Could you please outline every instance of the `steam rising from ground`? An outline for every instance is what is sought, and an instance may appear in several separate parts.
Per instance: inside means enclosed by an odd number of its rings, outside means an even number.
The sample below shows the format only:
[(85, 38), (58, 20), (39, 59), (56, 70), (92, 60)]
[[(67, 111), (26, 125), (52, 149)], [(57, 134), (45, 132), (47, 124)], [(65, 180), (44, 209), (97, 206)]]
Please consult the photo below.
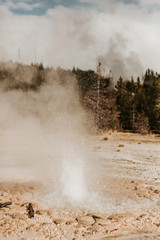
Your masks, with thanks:
[[(13, 60), (25, 63), (42, 62), (48, 66), (61, 66), (65, 68), (79, 67), (96, 69), (97, 61), (100, 60), (108, 71), (112, 69), (115, 81), (121, 76), (126, 78), (139, 75), (148, 67), (153, 68), (158, 71), (159, 45), (159, 25), (160, 19), (159, 12), (154, 9), (143, 8), (144, 0), (138, 5), (124, 3), (130, 1), (102, 1), (83, 0), (79, 2), (94, 2), (97, 8), (68, 8), (59, 6), (49, 10), (42, 16), (23, 15), (19, 16), (12, 13), (7, 6), (0, 4), (0, 60)], [(36, 92), (32, 91), (8, 90), (13, 84), (6, 80), (1, 83), (0, 102), (0, 147), (1, 161), (0, 165), (4, 170), (4, 179), (17, 180), (40, 180), (46, 184), (47, 191), (52, 192), (51, 201), (57, 197), (57, 202), (61, 200), (80, 202), (85, 202), (88, 195), (89, 182), (93, 179), (88, 177), (91, 170), (90, 162), (85, 135), (86, 116), (80, 105), (77, 92), (76, 80), (70, 75), (61, 74), (54, 70), (47, 75), (47, 82)], [(21, 82), (30, 83), (35, 70), (30, 68), (15, 75), (17, 83)], [(12, 65), (7, 67), (12, 69)], [(61, 83), (65, 80), (65, 84)]]
[[(4, 91), (3, 86), (9, 83), (5, 81), (1, 87), (0, 102), (1, 113), (0, 118), (0, 131), (1, 135), (0, 140), (1, 165), (4, 169), (5, 179), (10, 178), (10, 180), (39, 180), (46, 184), (47, 189), (56, 195), (59, 200), (64, 198), (68, 201), (83, 201), (87, 193), (87, 189), (85, 181), (85, 177), (87, 169), (87, 163), (85, 163), (86, 154), (85, 131), (84, 125), (85, 121), (85, 114), (80, 105), (75, 78), (71, 74), (65, 75), (53, 69), (48, 75), (46, 83), (37, 91), (28, 91), (12, 90)], [(23, 82), (28, 81), (28, 76), (24, 75)], [(11, 171), (7, 173), (9, 167)]]

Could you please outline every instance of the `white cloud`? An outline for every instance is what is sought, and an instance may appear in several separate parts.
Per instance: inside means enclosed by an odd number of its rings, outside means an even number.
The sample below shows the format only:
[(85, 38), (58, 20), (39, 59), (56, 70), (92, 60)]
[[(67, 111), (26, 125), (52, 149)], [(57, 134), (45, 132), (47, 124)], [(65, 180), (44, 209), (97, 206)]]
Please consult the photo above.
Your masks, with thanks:
[(31, 5), (31, 1), (27, 0), (22, 2), (20, 1), (8, 1), (5, 3), (5, 7), (6, 6), (10, 9), (16, 10), (19, 9), (29, 11), (31, 11), (37, 8), (41, 7), (42, 4), (40, 3), (32, 3)]
[(159, 5), (160, 4), (160, 0), (139, 0), (140, 4), (143, 5), (149, 5), (158, 4)]
[(35, 16), (18, 16), (14, 15), (4, 7), (0, 7), (0, 59), (9, 59), (18, 60), (18, 48), (20, 48), (21, 60), (26, 63), (37, 61), (42, 61), (46, 64), (68, 68), (75, 66), (85, 69), (91, 68), (96, 69), (98, 59), (102, 59), (104, 67), (108, 69), (112, 68), (116, 77), (126, 72), (127, 76), (132, 75), (141, 74), (145, 69), (149, 67), (159, 72), (159, 64), (158, 60), (160, 55), (159, 41), (160, 37), (160, 16), (158, 12), (149, 12), (138, 6), (134, 5), (126, 5), (119, 3), (112, 6), (109, 4), (107, 9), (102, 12), (92, 8), (81, 9), (83, 8), (72, 9), (61, 7), (50, 9), (46, 15), (41, 17)]
[(98, 0), (100, 1), (94, 0), (77, 0), (81, 3), (88, 3), (92, 5), (92, 6), (97, 8), (101, 10), (116, 11), (120, 9), (118, 8), (125, 8), (129, 9), (134, 8), (139, 9), (144, 12), (146, 11), (149, 12), (156, 11), (160, 11), (160, 0), (106, 0)]

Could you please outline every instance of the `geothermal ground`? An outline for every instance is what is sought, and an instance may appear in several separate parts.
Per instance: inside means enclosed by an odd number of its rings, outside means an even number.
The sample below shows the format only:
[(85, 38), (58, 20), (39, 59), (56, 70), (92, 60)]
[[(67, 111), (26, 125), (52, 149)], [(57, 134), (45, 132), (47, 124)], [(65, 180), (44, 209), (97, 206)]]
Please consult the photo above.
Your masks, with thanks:
[[(90, 162), (96, 170), (91, 177), (92, 185), (89, 190), (88, 199), (90, 203), (89, 208), (82, 204), (78, 207), (77, 205), (59, 206), (54, 203), (54, 194), (53, 197), (53, 204), (48, 205), (48, 202), (42, 197), (45, 187), (41, 182), (23, 180), (21, 175), (21, 181), (12, 180), (11, 172), (18, 174), (14, 169), (12, 170), (2, 166), (0, 172), (0, 203), (12, 201), (12, 205), (0, 209), (0, 239), (21, 240), (41, 240), (45, 239), (50, 240), (67, 240), (90, 239), (94, 240), (121, 239), (150, 239), (160, 239), (160, 137), (155, 135), (142, 135), (126, 133), (108, 133), (100, 136), (89, 137), (91, 144), (88, 150), (90, 153)], [(31, 202), (34, 210), (34, 217), (29, 218), (27, 207)]]

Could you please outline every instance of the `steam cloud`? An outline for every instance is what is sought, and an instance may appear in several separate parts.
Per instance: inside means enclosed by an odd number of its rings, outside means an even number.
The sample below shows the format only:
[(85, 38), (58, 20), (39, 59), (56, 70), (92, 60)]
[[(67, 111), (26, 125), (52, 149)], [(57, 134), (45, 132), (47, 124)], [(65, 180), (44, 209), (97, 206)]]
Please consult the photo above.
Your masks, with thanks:
[(136, 76), (142, 74), (148, 67), (158, 71), (159, 67), (157, 60), (159, 56), (159, 27), (160, 17), (156, 9), (154, 0), (152, 5), (149, 1), (102, 1), (85, 0), (79, 2), (85, 2), (92, 3), (92, 7), (88, 8), (67, 8), (60, 6), (48, 10), (45, 15), (39, 16), (33, 16), (15, 15), (8, 10), (7, 5), (0, 5), (0, 60), (6, 60), (11, 59), (17, 61), (17, 60), (25, 63), (38, 62), (42, 62), (46, 65), (66, 68), (79, 67), (83, 69), (96, 69), (97, 59), (102, 59), (105, 65), (105, 68), (113, 71), (117, 81), (117, 76), (127, 77)]
[[(143, 8), (144, 0), (141, 0), (139, 7), (133, 4), (124, 4), (125, 1), (97, 1), (87, 0), (94, 3), (96, 7), (88, 8), (66, 8), (61, 6), (48, 10), (45, 15), (40, 16), (24, 15), (19, 16), (14, 14), (8, 9), (7, 5), (0, 5), (0, 60), (4, 61), (12, 60), (29, 64), (32, 62), (42, 62), (47, 66), (70, 68), (74, 66), (84, 69), (96, 69), (97, 61), (101, 60), (104, 66), (107, 70), (112, 70), (116, 81), (120, 75), (126, 78), (139, 75), (148, 67), (153, 68), (158, 72), (159, 44), (160, 33), (159, 29), (160, 15), (153, 8), (151, 13), (147, 10)], [(60, 194), (67, 199), (78, 201), (84, 200), (87, 195), (88, 190), (86, 186), (85, 177), (90, 170), (85, 160), (86, 156), (86, 147), (84, 135), (85, 115), (79, 103), (76, 86), (76, 82), (72, 75), (67, 75), (53, 69), (47, 77), (47, 82), (37, 92), (31, 91), (10, 90), (13, 84), (6, 80), (1, 83), (0, 102), (0, 134), (1, 168), (3, 167), (5, 178), (9, 177), (11, 178), (15, 177), (14, 168), (18, 177), (22, 174), (23, 179), (36, 178), (40, 179), (48, 184), (48, 187), (58, 186), (55, 194)], [(16, 74), (15, 70), (17, 66), (12, 64), (8, 66), (15, 74), (15, 78), (18, 84), (21, 82), (30, 83), (35, 70), (30, 68)], [(25, 175), (23, 169), (29, 169)], [(12, 172), (7, 170), (10, 165)], [(64, 81), (67, 84), (60, 84)], [(86, 2), (82, 0), (79, 2)]]
[[(109, 48), (107, 53), (98, 57), (97, 61), (100, 61), (102, 64), (102, 66), (107, 66), (107, 69), (103, 69), (107, 72), (109, 72), (109, 70), (112, 70), (113, 75), (113, 79), (116, 81), (121, 76), (122, 76), (126, 79), (129, 78), (131, 73), (133, 73), (132, 76), (141, 76), (143, 67), (142, 66), (142, 65), (137, 54), (133, 52), (130, 52), (128, 55), (127, 50), (127, 41), (124, 39), (123, 39), (121, 35), (117, 34), (114, 37), (109, 40)], [(126, 52), (127, 53), (126, 56), (124, 56), (124, 52)]]
[[(85, 114), (81, 107), (78, 95), (76, 81), (73, 75), (60, 69), (55, 70), (53, 69), (46, 74), (46, 80), (39, 90), (35, 91), (31, 90), (25, 91), (14, 89), (12, 84), (12, 90), (6, 78), (1, 86), (0, 103), (1, 112), (0, 119), (0, 132), (1, 136), (0, 140), (1, 154), (1, 179), (9, 179), (13, 181), (22, 180), (35, 180), (42, 181), (53, 194), (55, 190), (55, 194), (59, 200), (64, 198), (69, 201), (82, 201), (86, 197), (87, 191), (85, 180), (87, 166), (87, 162), (85, 165), (86, 150), (85, 137), (86, 128), (84, 127), (85, 121)], [(15, 75), (15, 82), (21, 83), (30, 82), (34, 74), (35, 69), (30, 66), (30, 71), (26, 67), (25, 74), (20, 81), (19, 74)], [(6, 66), (15, 73), (17, 68), (17, 64), (13, 64)]]

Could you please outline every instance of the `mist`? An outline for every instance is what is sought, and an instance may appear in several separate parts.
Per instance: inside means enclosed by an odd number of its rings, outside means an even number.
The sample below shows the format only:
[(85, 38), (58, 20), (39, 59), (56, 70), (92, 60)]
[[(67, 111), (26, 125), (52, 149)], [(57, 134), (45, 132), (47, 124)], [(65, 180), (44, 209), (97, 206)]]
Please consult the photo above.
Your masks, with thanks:
[[(2, 160), (1, 165), (15, 167), (27, 167), (26, 180), (29, 173), (31, 178), (42, 178), (47, 184), (58, 181), (59, 191), (70, 198), (71, 193), (75, 192), (74, 199), (79, 199), (86, 195), (87, 189), (85, 182), (85, 175), (89, 174), (91, 168), (87, 151), (88, 143), (86, 145), (87, 125), (92, 125), (80, 103), (76, 80), (73, 75), (62, 71), (58, 66), (71, 70), (74, 66), (83, 69), (95, 69), (99, 60), (106, 74), (112, 70), (114, 82), (121, 76), (128, 80), (131, 76), (135, 78), (142, 75), (147, 67), (158, 70), (159, 42), (159, 13), (154, 7), (149, 11), (150, 3), (142, 1), (106, 1), (93, 1), (87, 0), (80, 3), (89, 3), (88, 7), (76, 7), (57, 5), (53, 8), (47, 8), (45, 13), (40, 15), (30, 14), (30, 10), (40, 6), (31, 4), (29, 9), (28, 3), (22, 4), (2, 1), (0, 5), (0, 60), (7, 63), (7, 67), (16, 81), (11, 81), (6, 76), (0, 85), (1, 93), (0, 99), (1, 111), (0, 121), (2, 140), (1, 138)], [(19, 64), (41, 63), (53, 70), (45, 73), (45, 80), (40, 88), (32, 81), (37, 70), (34, 66), (19, 68)], [(15, 14), (12, 10), (18, 8), (27, 8), (28, 14)], [(15, 62), (8, 63), (8, 59)], [(76, 191), (75, 186), (80, 186)], [(75, 173), (70, 176), (70, 172)], [(74, 181), (75, 185), (71, 186)]]
[(11, 12), (12, 8), (6, 4), (0, 5), (0, 60), (13, 60), (28, 64), (32, 62), (42, 62), (46, 66), (52, 66), (56, 67), (60, 66), (70, 70), (73, 66), (83, 69), (96, 69), (98, 59), (102, 59), (104, 66), (107, 71), (111, 69), (115, 77), (115, 83), (120, 75), (125, 78), (136, 77), (143, 74), (147, 68), (152, 68), (158, 72), (159, 66), (157, 61), (159, 54), (158, 45), (159, 47), (159, 15), (154, 2), (153, 5), (149, 2), (141, 1), (133, 1), (127, 4), (127, 1), (98, 1), (79, 1), (83, 4), (84, 2), (90, 4), (88, 8), (80, 7), (65, 7), (61, 5), (46, 10), (46, 13), (40, 16), (34, 15), (17, 15)]
[(9, 64), (5, 63), (5, 69), (10, 69), (14, 74), (15, 79), (12, 83), (6, 78), (1, 82), (0, 103), (1, 112), (0, 119), (0, 133), (1, 137), (0, 141), (1, 161), (0, 165), (2, 170), (1, 176), (1, 180), (6, 181), (36, 181), (40, 182), (45, 186), (47, 197), (42, 197), (50, 203), (57, 200), (59, 203), (70, 202), (79, 203), (85, 201), (88, 190), (86, 176), (91, 170), (88, 157), (87, 128), (87, 117), (79, 101), (79, 95), (76, 78), (72, 74), (61, 69), (50, 69), (45, 75), (45, 81), (38, 90), (28, 89), (26, 90), (17, 88), (23, 83), (31, 83), (35, 70), (35, 66), (26, 66), (19, 68), (24, 70), (24, 74), (22, 79), (20, 79), (21, 71), (16, 72), (17, 64)]
[(103, 239), (118, 238), (123, 239), (144, 238), (153, 239), (159, 236), (160, 217), (159, 206), (160, 189), (159, 184), (160, 169), (159, 164), (160, 125), (159, 82), (159, 60), (160, 51), (159, 47), (160, 31), (160, 2), (155, 0), (46, 0), (0, 0), (0, 157), (0, 192), (1, 226), (0, 239)]

